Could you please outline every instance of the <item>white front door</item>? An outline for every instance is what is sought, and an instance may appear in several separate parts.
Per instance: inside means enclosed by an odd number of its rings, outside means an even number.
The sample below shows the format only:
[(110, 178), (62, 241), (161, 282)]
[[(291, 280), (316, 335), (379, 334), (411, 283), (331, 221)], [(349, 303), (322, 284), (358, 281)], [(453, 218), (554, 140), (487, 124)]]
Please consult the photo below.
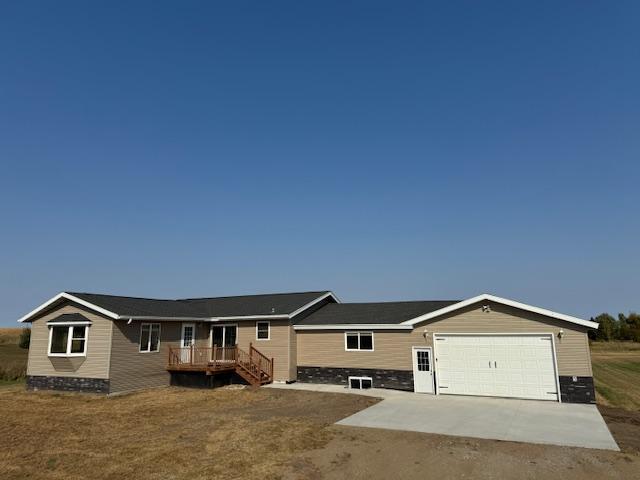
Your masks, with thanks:
[(191, 360), (191, 347), (195, 341), (195, 324), (191, 323), (182, 323), (181, 344), (181, 361), (184, 363), (189, 363)]
[(414, 391), (418, 393), (434, 393), (433, 371), (432, 356), (430, 347), (412, 347), (413, 363)]
[(438, 393), (445, 394), (473, 395), (507, 397), (558, 401), (558, 395), (552, 334), (491, 334), (485, 335), (463, 334), (435, 334), (434, 339), (436, 349)]

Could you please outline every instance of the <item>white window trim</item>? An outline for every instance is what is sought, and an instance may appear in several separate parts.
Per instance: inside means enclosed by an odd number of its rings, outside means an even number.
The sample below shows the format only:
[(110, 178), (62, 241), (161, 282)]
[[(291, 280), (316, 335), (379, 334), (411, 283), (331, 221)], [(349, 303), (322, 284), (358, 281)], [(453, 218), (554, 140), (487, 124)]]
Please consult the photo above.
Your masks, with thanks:
[[(371, 352), (373, 352), (375, 349), (374, 332), (370, 331), (352, 331), (346, 332), (345, 330), (344, 335), (344, 343), (345, 351)], [(372, 348), (370, 349), (360, 349), (360, 336), (363, 334), (370, 334), (371, 338)], [(358, 334), (358, 349), (352, 349), (348, 348), (347, 343), (347, 335)]]
[(348, 379), (348, 385), (349, 389), (352, 389), (351, 384), (351, 379), (355, 379), (360, 381), (360, 390), (363, 390), (362, 385), (362, 380), (369, 380), (371, 383), (371, 388), (374, 388), (372, 377), (362, 376), (349, 376)]
[[(234, 345), (238, 345), (239, 337), (238, 339), (239, 333), (239, 328), (237, 323), (214, 323), (210, 325), (209, 334), (209, 347), (213, 349), (213, 340), (212, 329), (215, 327), (236, 327), (236, 336)], [(223, 346), (226, 342), (226, 329), (223, 329)]]
[[(159, 353), (161, 348), (161, 325), (158, 321), (154, 323), (140, 323), (139, 339), (138, 343), (139, 347), (139, 353)], [(142, 327), (149, 324), (149, 337), (147, 345), (149, 349), (151, 345), (151, 330), (153, 325), (158, 325), (158, 341), (157, 350), (141, 350), (141, 346), (140, 342), (142, 337)]]
[[(257, 321), (256, 324), (256, 341), (268, 341), (272, 338), (270, 338), (270, 332), (271, 330), (270, 325), (270, 321)], [(259, 338), (258, 333), (258, 325), (262, 323), (266, 323), (267, 325), (267, 338)]]
[[(78, 323), (72, 324), (48, 324), (49, 330), (48, 353), (48, 357), (86, 357), (89, 332), (88, 324), (79, 325)], [(67, 344), (66, 353), (51, 353), (53, 327), (68, 327), (67, 338)], [(84, 345), (83, 352), (71, 353), (71, 346), (73, 338), (73, 330), (75, 326), (85, 326)]]

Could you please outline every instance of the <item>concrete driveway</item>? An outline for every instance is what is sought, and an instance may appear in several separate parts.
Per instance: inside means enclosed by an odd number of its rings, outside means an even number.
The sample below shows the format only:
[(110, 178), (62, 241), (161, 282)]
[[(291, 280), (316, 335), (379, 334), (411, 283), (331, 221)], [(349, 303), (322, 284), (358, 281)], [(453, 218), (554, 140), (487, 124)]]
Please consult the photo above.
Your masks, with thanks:
[(288, 388), (329, 392), (355, 393), (384, 398), (381, 402), (336, 423), (341, 425), (378, 428), (511, 441), (614, 450), (620, 450), (595, 405), (563, 404), (553, 402), (476, 397), (425, 395), (381, 389), (361, 390), (350, 390), (340, 386), (303, 384), (297, 383), (289, 385), (272, 384), (272, 388)]

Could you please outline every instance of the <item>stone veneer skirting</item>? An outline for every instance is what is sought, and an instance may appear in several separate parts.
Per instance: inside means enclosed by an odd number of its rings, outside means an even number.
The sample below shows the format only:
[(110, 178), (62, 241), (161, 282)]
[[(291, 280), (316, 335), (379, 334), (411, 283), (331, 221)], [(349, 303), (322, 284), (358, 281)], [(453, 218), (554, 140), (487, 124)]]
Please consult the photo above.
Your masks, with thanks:
[(559, 376), (560, 389), (562, 402), (571, 403), (596, 403), (594, 384), (593, 377), (585, 377)]
[(55, 390), (75, 392), (96, 393), (108, 394), (110, 384), (108, 379), (102, 379), (75, 377), (41, 376), (26, 376), (26, 388), (33, 391), (40, 390)]
[[(312, 383), (347, 385), (349, 376), (360, 376), (372, 377), (373, 388), (386, 388), (413, 391), (413, 371), (374, 369), (317, 367), (311, 366), (299, 366), (297, 370), (297, 378), (299, 382)], [(585, 377), (559, 376), (561, 399), (563, 403), (595, 403), (595, 394), (593, 377)]]
[(413, 371), (377, 369), (347, 368), (317, 367), (313, 366), (298, 366), (297, 371), (297, 380), (300, 382), (310, 383), (347, 385), (349, 376), (362, 377), (372, 377), (373, 388), (385, 388), (401, 390), (413, 391)]

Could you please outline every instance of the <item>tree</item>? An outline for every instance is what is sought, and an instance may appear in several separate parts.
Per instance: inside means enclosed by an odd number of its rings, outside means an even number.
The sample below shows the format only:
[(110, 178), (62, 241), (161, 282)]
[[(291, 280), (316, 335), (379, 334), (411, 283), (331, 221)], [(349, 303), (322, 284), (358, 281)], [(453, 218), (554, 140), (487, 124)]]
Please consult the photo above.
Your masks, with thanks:
[(619, 312), (618, 317), (618, 332), (617, 339), (619, 340), (626, 341), (631, 340), (631, 332), (629, 326), (628, 321), (625, 315)]
[(28, 328), (24, 328), (21, 333), (20, 335), (18, 344), (20, 348), (27, 349), (29, 348), (30, 342), (30, 336), (31, 330)]
[(629, 327), (630, 335), (630, 339), (636, 342), (640, 342), (640, 315), (634, 312), (630, 312), (626, 319)]
[(596, 340), (603, 341), (609, 341), (617, 339), (617, 323), (615, 319), (610, 315), (606, 313), (602, 313), (595, 318), (595, 322), (599, 323), (599, 327), (596, 333)]

